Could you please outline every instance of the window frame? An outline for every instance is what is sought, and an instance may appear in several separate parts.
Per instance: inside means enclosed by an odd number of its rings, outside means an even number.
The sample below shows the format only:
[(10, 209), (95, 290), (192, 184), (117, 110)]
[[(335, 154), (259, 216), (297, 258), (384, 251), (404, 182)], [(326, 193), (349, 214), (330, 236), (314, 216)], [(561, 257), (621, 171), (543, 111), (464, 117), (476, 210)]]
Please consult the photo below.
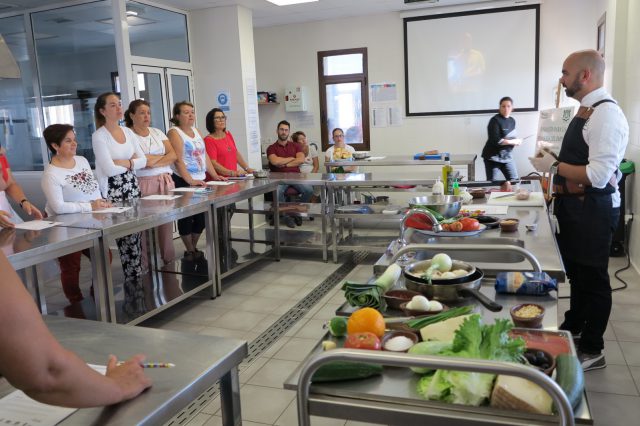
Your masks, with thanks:
[[(326, 86), (331, 84), (352, 83), (361, 83), (362, 117), (362, 130), (363, 142), (358, 144), (350, 144), (355, 149), (361, 151), (370, 151), (370, 145), (368, 78), (368, 70), (367, 47), (362, 48), (357, 48), (323, 51), (317, 51), (320, 113), (321, 140), (323, 153), (330, 147), (329, 140), (330, 137), (328, 128)], [(348, 55), (351, 54), (362, 54), (362, 73), (348, 74), (329, 76), (324, 76), (324, 58), (334, 56)]]

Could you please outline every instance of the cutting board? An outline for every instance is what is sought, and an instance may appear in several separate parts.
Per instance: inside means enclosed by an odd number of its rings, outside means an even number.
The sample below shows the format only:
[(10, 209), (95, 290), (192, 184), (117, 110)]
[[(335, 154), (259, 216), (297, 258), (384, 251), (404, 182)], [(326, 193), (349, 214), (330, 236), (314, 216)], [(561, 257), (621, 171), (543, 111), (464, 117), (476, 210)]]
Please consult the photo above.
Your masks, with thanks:
[(514, 195), (504, 197), (500, 198), (495, 198), (509, 194), (508, 192), (491, 192), (487, 204), (499, 205), (514, 206), (538, 206), (542, 207), (545, 206), (545, 201), (542, 192), (531, 192), (529, 199), (525, 200), (517, 200)]

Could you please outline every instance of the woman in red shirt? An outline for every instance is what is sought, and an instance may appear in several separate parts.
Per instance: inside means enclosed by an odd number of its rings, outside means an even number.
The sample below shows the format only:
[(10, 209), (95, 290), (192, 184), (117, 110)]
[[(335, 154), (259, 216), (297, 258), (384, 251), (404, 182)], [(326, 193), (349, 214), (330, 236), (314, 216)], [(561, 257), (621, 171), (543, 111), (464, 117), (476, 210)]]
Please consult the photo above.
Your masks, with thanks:
[(206, 127), (209, 133), (204, 139), (206, 150), (209, 157), (215, 169), (220, 175), (232, 177), (242, 176), (248, 173), (252, 173), (254, 169), (250, 168), (237, 148), (232, 134), (226, 130), (226, 115), (220, 108), (213, 108), (207, 115), (205, 121)]

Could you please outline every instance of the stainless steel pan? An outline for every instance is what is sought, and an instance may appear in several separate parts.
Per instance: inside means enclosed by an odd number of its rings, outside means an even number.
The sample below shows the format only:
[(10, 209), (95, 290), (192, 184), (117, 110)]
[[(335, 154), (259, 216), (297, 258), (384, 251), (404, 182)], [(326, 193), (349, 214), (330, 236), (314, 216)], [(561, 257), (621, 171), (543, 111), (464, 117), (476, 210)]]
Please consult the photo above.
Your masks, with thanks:
[(467, 278), (467, 281), (458, 283), (440, 284), (430, 284), (423, 282), (414, 281), (413, 276), (409, 274), (405, 274), (405, 284), (407, 289), (419, 292), (425, 295), (428, 299), (432, 299), (440, 301), (444, 303), (461, 301), (466, 297), (473, 297), (488, 309), (494, 312), (498, 312), (502, 310), (502, 306), (481, 293), (479, 290), (484, 273), (479, 268), (475, 268), (475, 272)]
[[(476, 270), (475, 266), (468, 263), (456, 260), (452, 260), (452, 270), (462, 269), (468, 272), (466, 274), (456, 278), (447, 279), (437, 278), (431, 278), (431, 284), (451, 284), (460, 283), (468, 281), (470, 277)], [(404, 276), (416, 282), (428, 284), (429, 280), (421, 277), (431, 265), (432, 259), (416, 262), (406, 266), (404, 270)]]

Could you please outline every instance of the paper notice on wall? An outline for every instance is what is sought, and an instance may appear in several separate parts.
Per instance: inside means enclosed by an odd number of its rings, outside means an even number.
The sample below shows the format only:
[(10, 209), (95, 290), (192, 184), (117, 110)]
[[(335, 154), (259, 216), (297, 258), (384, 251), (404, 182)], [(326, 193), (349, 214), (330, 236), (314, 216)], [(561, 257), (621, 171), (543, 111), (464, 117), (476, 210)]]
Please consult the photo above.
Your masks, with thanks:
[(396, 83), (374, 83), (370, 85), (370, 95), (373, 120), (372, 127), (377, 127), (402, 126), (402, 115), (398, 100), (398, 93)]
[(372, 105), (383, 102), (398, 102), (398, 98), (397, 87), (396, 83), (374, 83), (370, 85), (371, 99)]
[(557, 155), (559, 154), (563, 138), (570, 122), (574, 115), (575, 106), (569, 107), (557, 108), (540, 111), (537, 139), (536, 152), (541, 148), (545, 148), (550, 150)]
[(372, 108), (372, 127), (376, 128), (389, 127), (389, 119), (388, 121), (389, 116), (387, 108)]
[(287, 112), (285, 115), (285, 119), (291, 123), (293, 128), (299, 129), (300, 128), (304, 128), (309, 129), (315, 127), (314, 113), (308, 111), (302, 112)]
[(252, 75), (251, 77), (245, 77), (246, 97), (246, 122), (248, 150), (249, 153), (260, 153), (260, 140), (259, 123), (257, 99), (256, 79)]
[(401, 112), (400, 107), (396, 106), (392, 107), (388, 107), (389, 118), (389, 125), (392, 126), (401, 126), (402, 124), (402, 116)]

